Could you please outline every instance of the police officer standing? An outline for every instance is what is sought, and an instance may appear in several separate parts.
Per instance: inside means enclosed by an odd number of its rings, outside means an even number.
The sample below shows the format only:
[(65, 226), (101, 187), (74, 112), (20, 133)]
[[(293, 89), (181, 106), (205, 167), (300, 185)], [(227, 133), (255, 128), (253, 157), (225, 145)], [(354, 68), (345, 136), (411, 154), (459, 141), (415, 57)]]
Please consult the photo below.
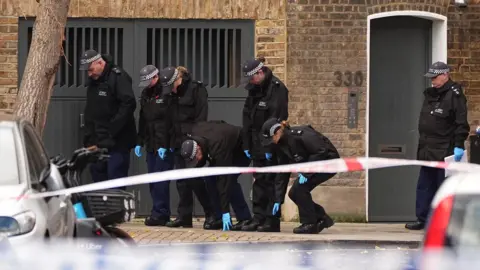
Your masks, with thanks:
[[(464, 153), (464, 143), (469, 134), (470, 127), (467, 120), (467, 102), (461, 86), (457, 83), (451, 80), (449, 76), (449, 66), (442, 62), (435, 62), (424, 76), (431, 78), (432, 83), (432, 87), (427, 88), (424, 92), (425, 97), (419, 119), (419, 142), (417, 156), (418, 160), (435, 161), (444, 161), (445, 157), (449, 156), (453, 154), (455, 161), (460, 161)], [(416, 200), (416, 211), (417, 221), (411, 223), (407, 223), (405, 227), (412, 230), (420, 230), (424, 228), (430, 207), (431, 202), (436, 192), (443, 182), (445, 178), (445, 170), (437, 168), (421, 167), (417, 185)]]
[[(264, 122), (271, 117), (287, 120), (288, 116), (288, 89), (278, 78), (274, 76), (271, 70), (264, 64), (265, 58), (260, 58), (247, 61), (243, 66), (244, 77), (249, 81), (245, 87), (248, 93), (243, 110), (243, 146), (245, 155), (253, 160), (253, 167), (262, 167), (276, 164), (276, 158), (265, 154), (269, 151), (261, 144), (261, 129)], [(272, 173), (255, 173), (252, 194), (253, 211), (254, 215), (253, 220), (248, 224), (242, 227), (243, 232), (244, 231), (280, 232), (280, 223), (281, 211), (278, 211), (275, 215), (271, 215), (274, 202), (274, 183), (276, 174)], [(290, 174), (279, 174), (284, 178), (288, 178)]]
[[(146, 160), (149, 173), (166, 171), (173, 169), (173, 156), (169, 148), (170, 142), (170, 133), (171, 123), (168, 117), (169, 101), (168, 96), (162, 96), (162, 88), (159, 81), (159, 71), (154, 65), (148, 65), (140, 70), (140, 80), (139, 87), (143, 89), (140, 100), (141, 107), (139, 117), (139, 125), (137, 145), (135, 148), (135, 153), (138, 157), (142, 157), (141, 148), (145, 147), (147, 154)], [(170, 220), (170, 191), (169, 189), (170, 181), (164, 181), (162, 182), (150, 183), (149, 186), (153, 204), (151, 215), (145, 219), (145, 225), (150, 226), (165, 226)]]
[[(274, 145), (270, 149), (276, 154), (279, 164), (291, 164), (335, 159), (340, 157), (337, 150), (327, 137), (313, 129), (310, 125), (294, 127), (291, 128), (285, 120), (281, 122), (273, 117), (265, 122), (262, 128), (263, 145), (268, 146)], [(336, 173), (299, 173), (299, 176), (292, 186), (288, 194), (290, 199), (298, 206), (301, 225), (293, 230), (293, 233), (300, 234), (315, 234), (334, 225), (333, 221), (326, 213), (323, 207), (315, 203), (312, 199), (311, 192), (314, 188), (335, 176)], [(278, 176), (275, 182), (276, 196), (272, 214), (276, 214), (284, 200), (285, 194), (289, 179), (283, 179)]]
[[(171, 99), (171, 104), (169, 112), (170, 117), (173, 127), (171, 133), (171, 142), (170, 147), (174, 148), (174, 162), (177, 169), (185, 168), (185, 162), (180, 153), (181, 144), (187, 138), (187, 134), (191, 133), (193, 124), (207, 120), (208, 112), (208, 92), (202, 82), (193, 80), (192, 79), (187, 69), (183, 67), (168, 67), (161, 70), (159, 78), (162, 88), (162, 94)], [(215, 220), (213, 208), (209, 199), (204, 180), (202, 179), (184, 179), (176, 181), (179, 196), (178, 215), (176, 219), (166, 224), (169, 227), (192, 227), (193, 197), (193, 191), (203, 208), (206, 218), (204, 225), (204, 229), (217, 229), (221, 228), (221, 221)]]
[[(250, 161), (245, 155), (242, 147), (243, 141), (242, 136), (241, 127), (234, 126), (222, 121), (209, 121), (207, 122), (201, 122), (193, 126), (190, 138), (182, 143), (181, 154), (185, 160), (187, 168), (202, 167), (208, 162), (210, 167), (226, 167), (230, 166), (239, 167), (249, 167)], [(220, 211), (223, 224), (223, 230), (239, 230), (252, 218), (241, 187), (237, 180), (240, 174), (220, 175), (216, 180), (216, 192), (219, 196)], [(237, 224), (232, 225), (230, 214), (230, 203), (236, 214)]]
[(132, 80), (128, 73), (114, 64), (112, 58), (107, 55), (102, 55), (94, 50), (88, 50), (81, 55), (80, 64), (80, 70), (84, 70), (88, 72), (88, 84), (85, 111), (85, 128), (84, 147), (92, 147), (107, 148), (110, 156), (108, 162), (99, 162), (90, 166), (93, 181), (96, 182), (124, 177), (127, 177), (130, 163), (130, 151), (135, 146), (136, 138), (136, 128), (134, 116), (134, 112), (136, 108), (136, 102), (132, 86)]

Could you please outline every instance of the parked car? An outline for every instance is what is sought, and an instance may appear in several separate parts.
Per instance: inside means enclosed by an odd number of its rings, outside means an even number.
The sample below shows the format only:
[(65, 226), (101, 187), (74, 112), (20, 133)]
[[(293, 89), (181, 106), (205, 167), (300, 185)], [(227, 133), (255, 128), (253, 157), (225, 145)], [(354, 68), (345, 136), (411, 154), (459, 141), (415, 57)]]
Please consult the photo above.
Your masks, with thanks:
[(39, 136), (31, 124), (23, 119), (8, 115), (0, 115), (0, 198), (7, 196), (12, 197), (19, 197), (19, 199), (0, 199), (0, 237), (6, 236), (11, 244), (26, 243), (35, 239), (47, 237), (51, 238), (70, 237), (74, 235), (76, 219), (70, 196), (65, 195), (36, 199), (20, 198), (21, 196), (57, 190), (65, 188), (61, 175), (56, 166), (52, 164)]

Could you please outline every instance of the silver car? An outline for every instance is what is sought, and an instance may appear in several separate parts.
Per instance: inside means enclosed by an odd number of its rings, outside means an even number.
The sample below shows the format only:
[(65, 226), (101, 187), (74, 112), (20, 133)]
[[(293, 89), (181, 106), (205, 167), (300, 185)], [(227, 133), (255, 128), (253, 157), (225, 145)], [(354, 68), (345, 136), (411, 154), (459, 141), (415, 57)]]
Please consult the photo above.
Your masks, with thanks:
[(0, 238), (5, 235), (12, 245), (24, 243), (46, 237), (55, 238), (73, 237), (76, 219), (74, 210), (69, 196), (59, 196), (47, 198), (33, 199), (21, 198), (26, 195), (62, 189), (65, 187), (61, 176), (56, 166), (52, 164), (39, 136), (31, 124), (23, 119), (8, 115), (0, 115)]

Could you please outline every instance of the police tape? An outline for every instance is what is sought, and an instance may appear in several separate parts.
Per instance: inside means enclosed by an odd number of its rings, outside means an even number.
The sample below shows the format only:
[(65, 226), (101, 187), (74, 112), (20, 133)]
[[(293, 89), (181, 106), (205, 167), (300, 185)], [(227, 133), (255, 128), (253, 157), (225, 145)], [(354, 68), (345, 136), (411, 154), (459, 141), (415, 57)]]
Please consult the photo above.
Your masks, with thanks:
[(137, 175), (84, 185), (61, 190), (24, 195), (12, 197), (11, 195), (1, 195), (0, 199), (13, 199), (17, 200), (42, 198), (63, 195), (130, 186), (142, 184), (185, 179), (193, 179), (212, 176), (235, 174), (270, 173), (336, 173), (358, 171), (400, 166), (423, 166), (444, 169), (459, 172), (480, 172), (480, 165), (476, 164), (460, 162), (450, 162), (424, 161), (400, 159), (380, 158), (359, 157), (357, 158), (342, 158), (329, 160), (309, 162), (285, 165), (281, 165), (262, 167), (211, 167), (180, 169)]

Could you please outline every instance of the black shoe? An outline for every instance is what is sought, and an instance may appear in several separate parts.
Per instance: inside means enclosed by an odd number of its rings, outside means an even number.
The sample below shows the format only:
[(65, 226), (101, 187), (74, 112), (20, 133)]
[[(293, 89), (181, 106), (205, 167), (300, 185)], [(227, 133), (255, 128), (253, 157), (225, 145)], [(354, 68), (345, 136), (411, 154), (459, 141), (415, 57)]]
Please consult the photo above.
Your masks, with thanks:
[(280, 232), (280, 219), (276, 218), (267, 218), (266, 222), (262, 225), (257, 228), (257, 231), (260, 232)]
[(262, 224), (260, 222), (256, 220), (251, 220), (253, 221), (249, 222), (245, 225), (241, 227), (241, 231), (257, 231), (258, 227)]
[(250, 220), (243, 220), (233, 225), (232, 226), (230, 230), (233, 231), (238, 231), (242, 230), (242, 227), (247, 225), (252, 221)]
[(293, 229), (293, 233), (296, 234), (318, 234), (319, 232), (318, 228), (318, 224), (301, 224), (300, 226)]
[(171, 219), (164, 217), (154, 217), (150, 216), (145, 219), (144, 224), (147, 226), (166, 226), (166, 223), (171, 221), (169, 220)]
[(221, 219), (217, 220), (214, 217), (210, 216), (211, 217), (207, 217), (204, 223), (203, 228), (206, 230), (219, 230), (223, 228), (223, 222)]
[(191, 219), (190, 221), (188, 221), (182, 220), (177, 218), (173, 221), (170, 221), (166, 223), (167, 228), (168, 227), (175, 228), (181, 227), (186, 228), (191, 228), (193, 227)]
[(405, 226), (406, 229), (413, 230), (420, 230), (424, 229), (425, 225), (425, 222), (424, 222), (417, 220), (417, 221), (409, 223), (408, 222)]
[(318, 221), (317, 225), (318, 229), (319, 234), (322, 230), (332, 227), (335, 223), (331, 217), (326, 214), (325, 214), (324, 218)]

